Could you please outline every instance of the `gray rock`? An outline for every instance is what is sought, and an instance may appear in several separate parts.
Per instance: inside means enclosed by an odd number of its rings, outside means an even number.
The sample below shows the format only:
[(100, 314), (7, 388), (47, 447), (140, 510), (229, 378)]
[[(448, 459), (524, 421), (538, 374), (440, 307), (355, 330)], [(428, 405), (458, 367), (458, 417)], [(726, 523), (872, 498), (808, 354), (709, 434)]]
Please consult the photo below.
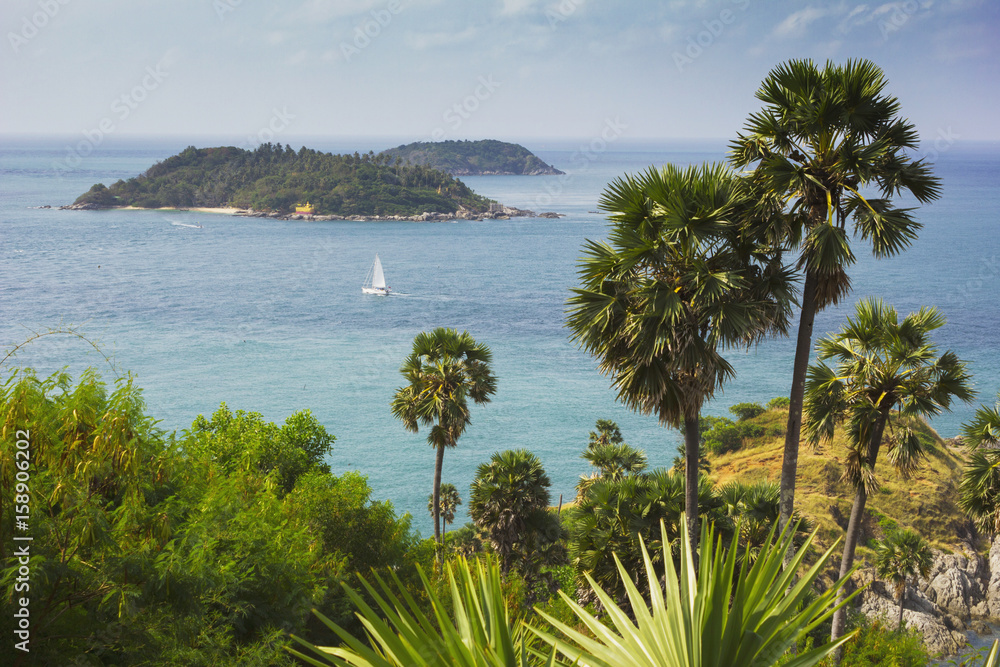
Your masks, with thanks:
[[(962, 651), (967, 644), (965, 635), (961, 632), (951, 628), (946, 624), (942, 615), (925, 612), (927, 605), (919, 603), (919, 598), (924, 596), (918, 591), (904, 604), (903, 621), (908, 627), (916, 628), (923, 636), (924, 645), (934, 654), (953, 655)], [(861, 611), (870, 618), (884, 618), (890, 626), (894, 625), (898, 612), (898, 605), (894, 600), (881, 594), (886, 590), (877, 582), (863, 592)]]
[(990, 616), (1000, 619), (1000, 536), (997, 536), (992, 543), (989, 555), (989, 567), (990, 577), (986, 592), (986, 600)]

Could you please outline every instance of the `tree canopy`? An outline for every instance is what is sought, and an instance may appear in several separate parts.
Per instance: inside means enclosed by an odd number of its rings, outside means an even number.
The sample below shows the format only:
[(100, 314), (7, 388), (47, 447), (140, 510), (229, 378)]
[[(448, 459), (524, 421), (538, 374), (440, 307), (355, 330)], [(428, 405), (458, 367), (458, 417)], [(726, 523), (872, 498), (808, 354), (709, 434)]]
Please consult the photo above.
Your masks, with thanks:
[(373, 154), (334, 155), (303, 147), (297, 152), (290, 147), (266, 143), (251, 151), (233, 147), (196, 148), (192, 145), (180, 153), (154, 165), (137, 177), (118, 181), (109, 187), (97, 184), (76, 200), (76, 204), (91, 203), (99, 207), (134, 206), (145, 208), (172, 207), (235, 207), (289, 213), (298, 204), (312, 203), (317, 214), (360, 215), (413, 215), (425, 212), (456, 212), (460, 206), (476, 212), (488, 210), (491, 201), (476, 194), (463, 183), (444, 172), (422, 165), (390, 164), (389, 156)]

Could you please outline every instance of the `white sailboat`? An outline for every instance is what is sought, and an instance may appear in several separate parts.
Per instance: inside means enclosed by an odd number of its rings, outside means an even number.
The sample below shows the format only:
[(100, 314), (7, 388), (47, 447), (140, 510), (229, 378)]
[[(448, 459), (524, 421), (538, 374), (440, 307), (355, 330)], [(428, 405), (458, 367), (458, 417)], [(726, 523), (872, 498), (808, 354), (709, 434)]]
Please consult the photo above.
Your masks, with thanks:
[(362, 288), (363, 293), (368, 294), (383, 295), (387, 295), (392, 291), (390, 287), (386, 285), (382, 265), (377, 253), (372, 267), (369, 271)]

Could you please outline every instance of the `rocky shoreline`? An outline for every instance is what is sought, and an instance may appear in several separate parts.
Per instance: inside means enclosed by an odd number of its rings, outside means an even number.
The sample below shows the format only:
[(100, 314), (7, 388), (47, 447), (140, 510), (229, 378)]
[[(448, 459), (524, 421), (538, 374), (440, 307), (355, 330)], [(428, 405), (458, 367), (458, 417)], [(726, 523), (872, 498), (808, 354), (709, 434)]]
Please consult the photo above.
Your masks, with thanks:
[[(498, 205), (488, 212), (478, 212), (461, 207), (455, 212), (427, 212), (414, 216), (391, 215), (320, 215), (295, 213), (287, 214), (249, 209), (237, 209), (231, 212), (220, 208), (218, 212), (225, 212), (238, 217), (247, 217), (266, 218), (282, 220), (323, 221), (405, 221), (424, 222), (462, 220), (505, 220), (518, 217), (554, 219), (565, 217), (562, 213), (548, 212), (537, 213), (533, 211), (502, 205)], [(59, 206), (59, 210), (106, 210), (123, 209), (127, 207), (105, 207), (90, 203)], [(168, 210), (191, 210), (182, 208)]]
[[(959, 553), (948, 553), (935, 550), (933, 563), (928, 577), (920, 579), (915, 587), (908, 585), (904, 603), (903, 620), (906, 625), (922, 632), (925, 645), (930, 652), (948, 656), (959, 654), (968, 648), (966, 632), (973, 631), (980, 635), (993, 635), (992, 625), (1000, 624), (1000, 535), (992, 543), (987, 559), (967, 546)], [(898, 612), (898, 603), (889, 587), (875, 576), (873, 567), (868, 566), (859, 570), (854, 576), (854, 583), (867, 586), (860, 596), (860, 611), (870, 618), (885, 618), (894, 627)]]

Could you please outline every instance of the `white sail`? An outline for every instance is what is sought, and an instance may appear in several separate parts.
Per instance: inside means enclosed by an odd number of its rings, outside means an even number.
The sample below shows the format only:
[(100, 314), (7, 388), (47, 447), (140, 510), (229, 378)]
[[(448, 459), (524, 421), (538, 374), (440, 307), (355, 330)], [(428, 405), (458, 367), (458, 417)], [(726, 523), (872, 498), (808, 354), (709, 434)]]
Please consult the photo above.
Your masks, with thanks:
[(384, 275), (381, 263), (378, 255), (376, 254), (374, 265), (374, 270), (372, 282), (372, 287), (378, 289), (384, 289), (386, 286)]
[(386, 284), (381, 262), (377, 253), (374, 262), (370, 270), (362, 287), (363, 293), (385, 296), (389, 294), (391, 290)]

